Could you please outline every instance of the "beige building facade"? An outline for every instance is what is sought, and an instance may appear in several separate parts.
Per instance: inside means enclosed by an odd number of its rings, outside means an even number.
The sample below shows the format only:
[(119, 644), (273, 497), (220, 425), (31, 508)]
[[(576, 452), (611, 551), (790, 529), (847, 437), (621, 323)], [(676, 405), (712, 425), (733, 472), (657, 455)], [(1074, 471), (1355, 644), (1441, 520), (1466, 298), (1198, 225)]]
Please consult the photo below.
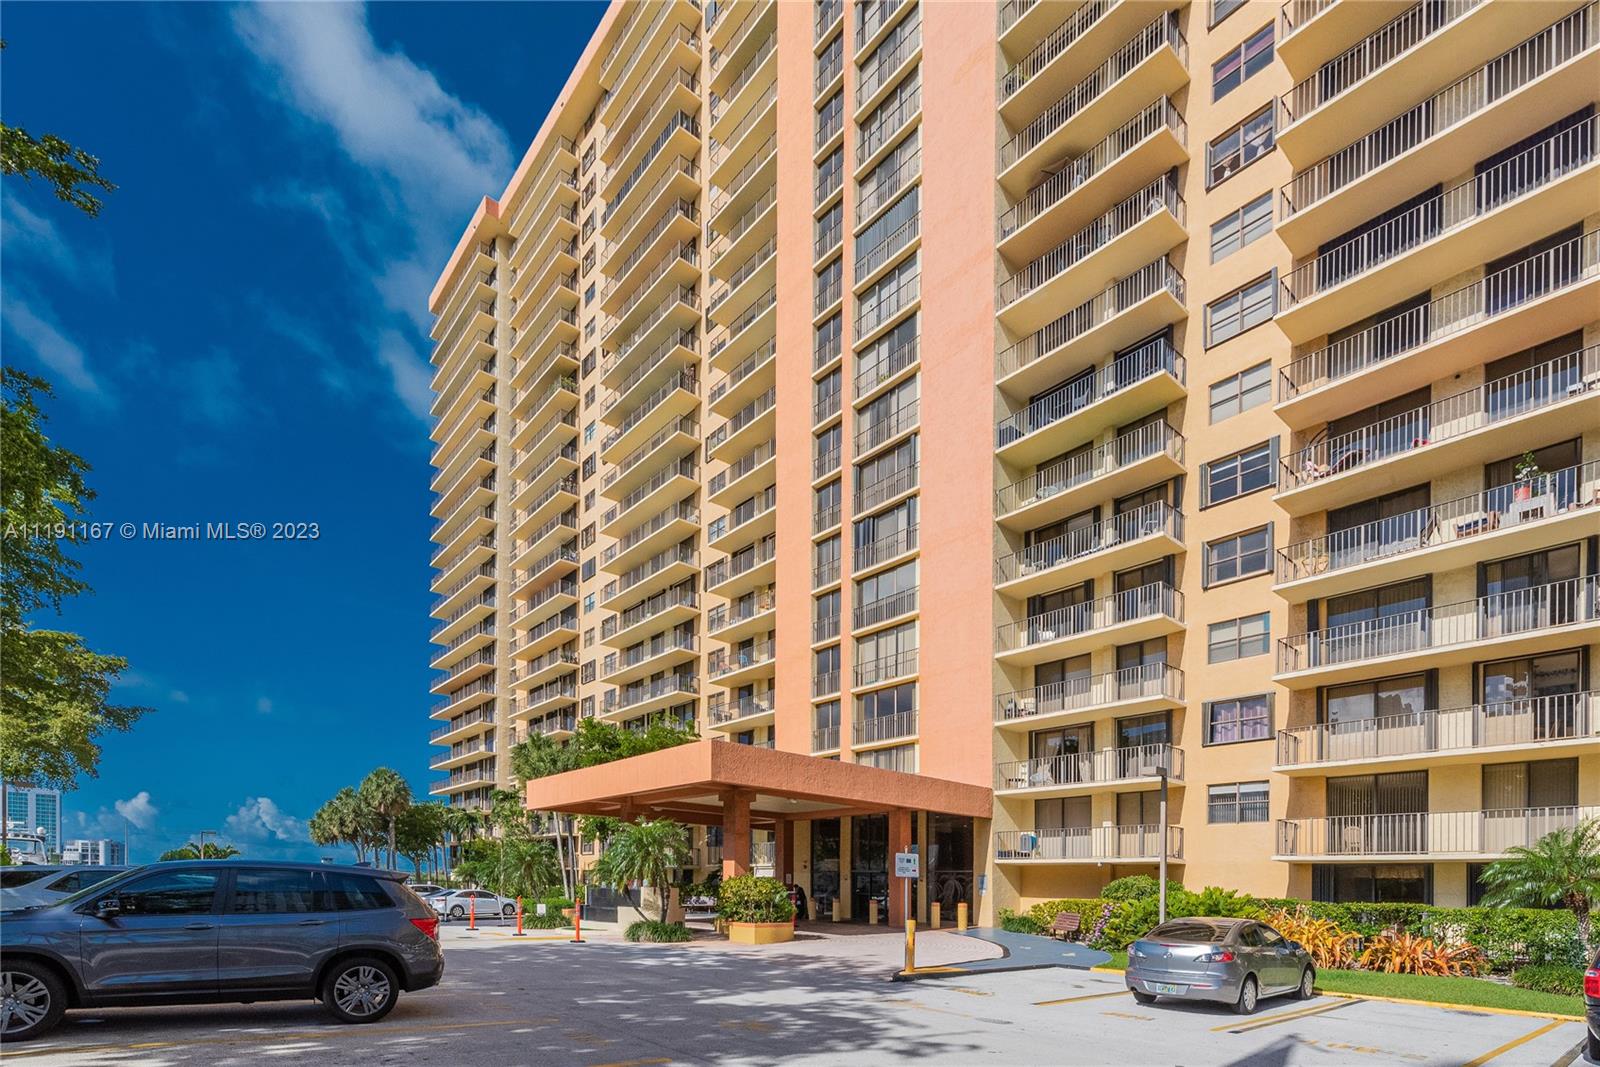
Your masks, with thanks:
[(985, 916), (1168, 865), (1185, 883), (1336, 900), (1473, 901), (1481, 864), (1600, 810), (1600, 724), (1592, 662), (1600, 639), (1600, 119), (1600, 4), (1555, 0), (1192, 0), (776, 2), (612, 4), (505, 191), (479, 204), (435, 290), (435, 795), (468, 807), (511, 785), (510, 747), (533, 731), (562, 740), (588, 715), (627, 725), (664, 713), (726, 743), (778, 750), (746, 761), (660, 760), (540, 792), (567, 811), (668, 814), (696, 824), (696, 873), (753, 868), (793, 877), (843, 917), (899, 913), (889, 855), (913, 847), (923, 857), (915, 907), (966, 900)]

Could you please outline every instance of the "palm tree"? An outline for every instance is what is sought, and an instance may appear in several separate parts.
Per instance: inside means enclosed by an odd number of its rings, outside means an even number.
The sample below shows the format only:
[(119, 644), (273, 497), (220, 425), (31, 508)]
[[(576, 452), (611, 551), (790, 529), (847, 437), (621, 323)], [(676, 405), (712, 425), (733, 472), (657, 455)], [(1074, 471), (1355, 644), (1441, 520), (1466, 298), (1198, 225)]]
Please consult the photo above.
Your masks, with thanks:
[(1487, 906), (1563, 907), (1575, 914), (1580, 939), (1588, 953), (1593, 953), (1596, 947), (1591, 926), (1591, 913), (1600, 899), (1600, 819), (1589, 819), (1572, 828), (1551, 831), (1529, 847), (1515, 846), (1507, 849), (1507, 858), (1490, 864), (1480, 877), (1488, 890), (1482, 901)]
[(601, 884), (624, 892), (634, 881), (655, 886), (660, 893), (662, 922), (666, 921), (670, 896), (669, 887), (672, 871), (687, 864), (690, 851), (687, 827), (672, 820), (641, 820), (620, 826), (608, 839), (606, 849), (595, 866), (594, 875)]
[(329, 813), (329, 827), (337, 839), (352, 846), (355, 850), (358, 863), (364, 863), (370, 839), (368, 824), (369, 816), (358, 793), (352, 787), (343, 787), (325, 806)]
[[(483, 828), (483, 814), (474, 809), (454, 806), (445, 807), (444, 827), (449, 836), (454, 839), (458, 847), (458, 859), (463, 858), (460, 854), (459, 846), (464, 842), (474, 839)], [(449, 852), (447, 847), (444, 853), (448, 859)], [(453, 869), (453, 864), (448, 865)]]
[(387, 836), (388, 868), (394, 869), (396, 854), (396, 825), (398, 817), (412, 806), (413, 798), (410, 786), (398, 772), (386, 767), (379, 767), (368, 774), (358, 789), (358, 795), (365, 806), (385, 824)]
[(241, 854), (238, 848), (213, 842), (206, 842), (202, 845), (191, 841), (178, 848), (168, 850), (160, 855), (159, 861), (207, 859), (227, 859)]
[(548, 842), (529, 839), (511, 839), (502, 844), (505, 868), (504, 887), (512, 889), (518, 896), (539, 897), (559, 882), (561, 874), (559, 864), (554, 847)]

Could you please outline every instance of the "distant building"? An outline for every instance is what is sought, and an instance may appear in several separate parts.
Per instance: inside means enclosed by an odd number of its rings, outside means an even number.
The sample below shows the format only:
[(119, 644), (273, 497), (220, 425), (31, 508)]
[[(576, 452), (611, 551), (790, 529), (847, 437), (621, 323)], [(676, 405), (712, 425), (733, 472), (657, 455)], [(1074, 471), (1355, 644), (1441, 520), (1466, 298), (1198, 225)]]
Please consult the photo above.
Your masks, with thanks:
[(33, 831), (42, 827), (48, 853), (58, 854), (62, 847), (62, 817), (61, 792), (56, 789), (6, 785), (6, 828)]
[(66, 842), (62, 850), (62, 862), (68, 864), (79, 864), (100, 866), (107, 865), (119, 865), (128, 863), (126, 845), (120, 841), (109, 839), (75, 839)]

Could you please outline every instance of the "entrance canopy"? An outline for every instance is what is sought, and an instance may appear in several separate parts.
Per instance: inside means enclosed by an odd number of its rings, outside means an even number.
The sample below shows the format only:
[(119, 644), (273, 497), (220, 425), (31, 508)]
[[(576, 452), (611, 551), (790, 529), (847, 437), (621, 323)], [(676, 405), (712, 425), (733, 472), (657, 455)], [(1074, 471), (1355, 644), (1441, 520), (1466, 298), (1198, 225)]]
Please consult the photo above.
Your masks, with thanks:
[(990, 788), (725, 741), (703, 740), (664, 750), (529, 781), (526, 800), (529, 809), (631, 818), (668, 818), (687, 823), (725, 825), (729, 805), (746, 812), (754, 825), (897, 810), (934, 812), (988, 819), (993, 809)]

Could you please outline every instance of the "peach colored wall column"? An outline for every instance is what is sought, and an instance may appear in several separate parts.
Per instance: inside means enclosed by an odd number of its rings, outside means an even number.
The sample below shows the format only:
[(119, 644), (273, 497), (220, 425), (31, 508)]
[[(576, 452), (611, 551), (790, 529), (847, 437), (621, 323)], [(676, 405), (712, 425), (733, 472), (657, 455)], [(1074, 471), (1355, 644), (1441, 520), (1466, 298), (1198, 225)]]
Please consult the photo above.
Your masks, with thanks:
[(992, 781), (993, 491), (995, 226), (996, 10), (992, 3), (923, 4), (923, 167), (921, 301), (921, 515), (920, 731), (922, 773), (985, 786)]
[(780, 881), (789, 882), (793, 880), (794, 872), (794, 824), (790, 820), (780, 819), (776, 824), (774, 832), (775, 875)]
[(906, 918), (904, 904), (905, 888), (900, 884), (902, 880), (893, 875), (894, 853), (908, 851), (911, 843), (911, 812), (905, 809), (893, 809), (888, 814), (888, 838), (887, 843), (889, 855), (888, 863), (890, 875), (888, 897), (888, 922), (891, 927), (902, 925)]
[(743, 790), (734, 790), (725, 797), (723, 813), (723, 850), (722, 871), (724, 879), (748, 874), (751, 850), (750, 806), (753, 794)]

